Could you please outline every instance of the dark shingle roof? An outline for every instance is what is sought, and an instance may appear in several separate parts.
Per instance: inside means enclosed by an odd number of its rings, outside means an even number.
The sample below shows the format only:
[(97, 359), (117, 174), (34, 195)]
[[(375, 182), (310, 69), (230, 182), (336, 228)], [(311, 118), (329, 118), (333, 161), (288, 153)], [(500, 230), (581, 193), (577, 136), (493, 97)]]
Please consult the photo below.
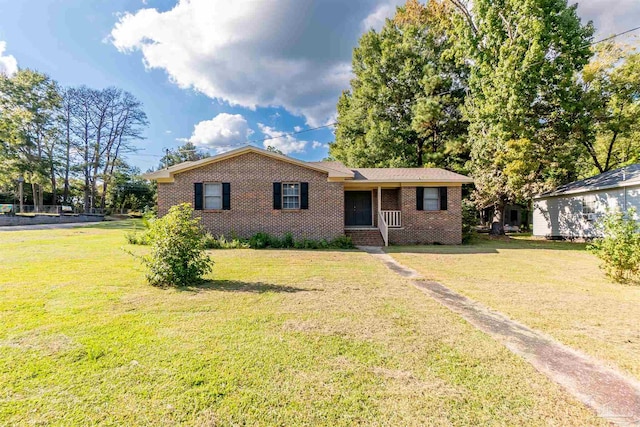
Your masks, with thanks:
[(640, 164), (634, 164), (623, 168), (610, 171), (582, 180), (563, 185), (553, 190), (537, 196), (539, 198), (544, 197), (557, 196), (565, 194), (573, 194), (624, 186), (636, 185), (640, 185)]

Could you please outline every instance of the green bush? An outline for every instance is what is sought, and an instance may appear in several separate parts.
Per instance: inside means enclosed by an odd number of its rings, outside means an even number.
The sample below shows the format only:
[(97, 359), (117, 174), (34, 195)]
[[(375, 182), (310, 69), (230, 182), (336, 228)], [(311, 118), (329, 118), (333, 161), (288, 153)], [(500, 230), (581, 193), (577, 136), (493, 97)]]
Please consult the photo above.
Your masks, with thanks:
[[(287, 233), (281, 238), (260, 231), (248, 239), (234, 238), (230, 240), (226, 239), (224, 235), (216, 237), (210, 233), (203, 233), (203, 245), (205, 249), (261, 249), (270, 248), (279, 249), (284, 248), (307, 249), (353, 249), (354, 245), (350, 237), (345, 236), (341, 236), (329, 241), (322, 239), (320, 240), (308, 239), (295, 240), (291, 233)], [(128, 243), (136, 245), (147, 245), (151, 244), (150, 229), (142, 232), (130, 232), (125, 235)], [(153, 227), (154, 221), (149, 221), (149, 227)]]
[(463, 200), (462, 205), (462, 240), (463, 244), (469, 243), (473, 238), (475, 234), (475, 228), (478, 224), (477, 211), (476, 206), (467, 200)]
[(236, 238), (229, 240), (223, 235), (216, 237), (210, 233), (206, 233), (204, 237), (206, 249), (246, 249), (250, 248), (249, 243), (245, 240), (240, 239)]
[(150, 245), (150, 239), (148, 231), (139, 232), (133, 231), (125, 234), (126, 239), (129, 244), (138, 245)]
[(636, 210), (630, 208), (626, 213), (620, 212), (608, 212), (598, 224), (603, 233), (603, 238), (597, 239), (589, 246), (589, 250), (598, 256), (603, 262), (603, 267), (607, 275), (618, 282), (627, 282), (635, 277), (640, 270), (640, 226), (635, 219)]
[(165, 216), (150, 223), (148, 232), (151, 249), (150, 254), (141, 258), (148, 269), (147, 278), (148, 282), (155, 286), (184, 286), (196, 284), (201, 281), (203, 276), (212, 270), (212, 262), (205, 251), (205, 237), (199, 222), (199, 218), (193, 219), (193, 210), (189, 204), (184, 203), (172, 207)]

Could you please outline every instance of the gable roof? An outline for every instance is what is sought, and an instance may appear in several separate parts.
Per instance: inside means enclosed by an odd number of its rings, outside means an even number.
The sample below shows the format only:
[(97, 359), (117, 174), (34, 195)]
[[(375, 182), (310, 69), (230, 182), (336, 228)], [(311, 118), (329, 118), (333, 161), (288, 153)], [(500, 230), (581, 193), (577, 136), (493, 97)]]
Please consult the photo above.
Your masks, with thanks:
[(354, 182), (440, 182), (469, 183), (474, 182), (471, 178), (439, 168), (361, 168), (351, 169), (346, 167), (343, 163), (336, 161), (307, 162), (266, 150), (253, 146), (245, 146), (218, 155), (195, 161), (186, 161), (170, 167), (142, 175), (143, 179), (154, 180), (161, 182), (173, 182), (176, 174), (248, 153), (255, 153), (317, 171), (326, 173), (328, 178), (334, 180), (348, 180)]
[(610, 171), (585, 179), (563, 185), (551, 191), (547, 192), (535, 197), (540, 198), (582, 193), (627, 186), (640, 185), (640, 164), (635, 164)]
[(175, 174), (183, 172), (210, 164), (225, 160), (248, 153), (255, 153), (321, 172), (327, 173), (329, 178), (353, 178), (353, 172), (346, 170), (338, 170), (325, 166), (321, 166), (322, 162), (306, 162), (274, 152), (266, 150), (253, 146), (246, 146), (217, 155), (196, 161), (186, 161), (170, 167), (142, 175), (143, 179), (154, 180), (161, 182), (172, 182)]

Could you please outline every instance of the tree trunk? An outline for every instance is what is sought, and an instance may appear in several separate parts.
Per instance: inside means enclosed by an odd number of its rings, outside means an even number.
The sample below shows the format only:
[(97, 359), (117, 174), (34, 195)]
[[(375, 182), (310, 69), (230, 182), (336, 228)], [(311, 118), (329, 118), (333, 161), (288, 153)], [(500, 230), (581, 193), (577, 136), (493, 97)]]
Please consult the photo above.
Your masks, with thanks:
[(70, 153), (71, 141), (70, 118), (67, 114), (66, 127), (66, 147), (65, 170), (64, 179), (63, 202), (65, 205), (69, 205), (69, 196), (70, 188), (69, 184), (70, 166)]
[(494, 210), (490, 233), (492, 235), (505, 235), (504, 224), (504, 211), (507, 204), (503, 201), (499, 201), (494, 204)]

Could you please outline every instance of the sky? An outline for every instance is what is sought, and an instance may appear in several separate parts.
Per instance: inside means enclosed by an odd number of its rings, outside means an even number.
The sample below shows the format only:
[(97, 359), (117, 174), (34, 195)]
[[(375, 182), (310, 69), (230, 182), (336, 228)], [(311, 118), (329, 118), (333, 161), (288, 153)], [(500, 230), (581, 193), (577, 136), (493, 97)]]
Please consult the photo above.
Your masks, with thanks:
[[(47, 74), (64, 86), (85, 85), (96, 88), (115, 86), (128, 91), (143, 102), (150, 124), (143, 140), (136, 144), (138, 152), (128, 155), (128, 161), (144, 171), (157, 166), (165, 149), (174, 149), (188, 140), (213, 154), (247, 143), (264, 147), (271, 145), (289, 155), (305, 160), (320, 160), (328, 155), (328, 143), (334, 140), (331, 126), (293, 136), (288, 133), (330, 124), (335, 121), (336, 104), (341, 92), (350, 87), (352, 51), (361, 35), (372, 28), (379, 29), (403, 0), (51, 0), (0, 0), (0, 72), (11, 73), (18, 68), (31, 68)], [(597, 29), (596, 39), (627, 30), (640, 24), (640, 0), (581, 0), (577, 10), (584, 21), (593, 20)]]

